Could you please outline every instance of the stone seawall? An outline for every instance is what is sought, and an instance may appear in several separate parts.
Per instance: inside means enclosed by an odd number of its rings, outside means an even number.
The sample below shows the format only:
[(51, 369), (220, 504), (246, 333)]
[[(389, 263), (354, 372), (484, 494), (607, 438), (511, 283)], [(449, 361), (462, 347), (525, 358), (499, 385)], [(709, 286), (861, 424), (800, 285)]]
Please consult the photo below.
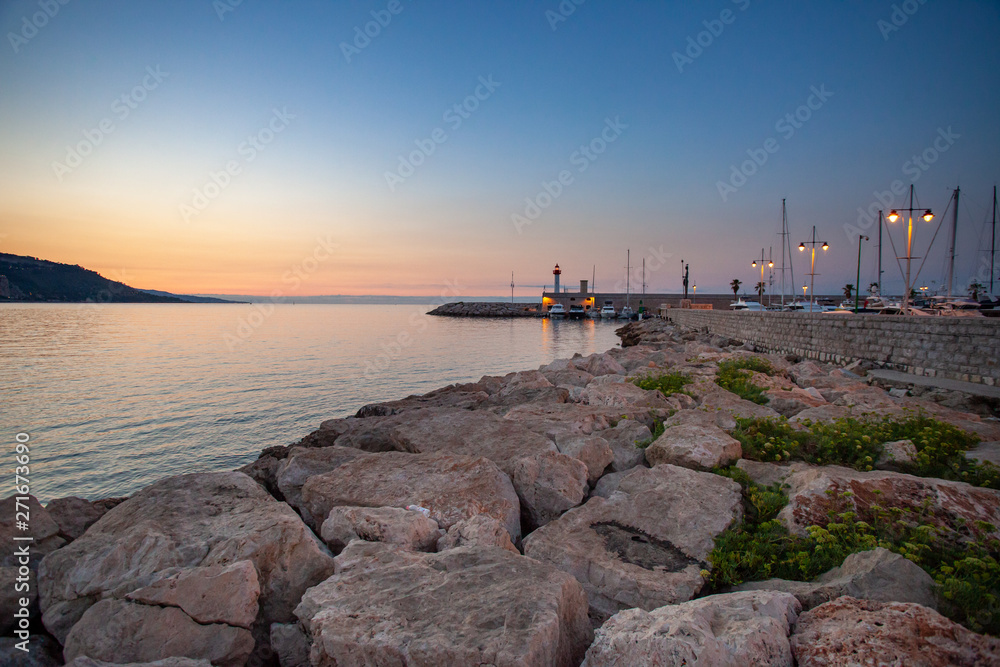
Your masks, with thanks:
[(870, 315), (837, 315), (804, 313), (708, 311), (670, 309), (668, 319), (689, 328), (701, 329), (749, 343), (769, 352), (794, 353), (809, 358), (838, 363), (866, 360), (887, 368), (920, 375), (942, 377), (996, 386), (1000, 384), (1000, 320), (991, 318), (913, 317)]
[(442, 305), (427, 313), (430, 315), (460, 317), (500, 317), (504, 318), (519, 317), (542, 317), (541, 304), (533, 303), (485, 302), (455, 302)]

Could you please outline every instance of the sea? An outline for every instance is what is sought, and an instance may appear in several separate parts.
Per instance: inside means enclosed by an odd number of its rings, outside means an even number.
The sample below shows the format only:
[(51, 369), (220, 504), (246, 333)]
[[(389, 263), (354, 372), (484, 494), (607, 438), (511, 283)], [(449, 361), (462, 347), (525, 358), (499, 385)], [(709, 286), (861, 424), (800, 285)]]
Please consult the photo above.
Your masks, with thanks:
[(618, 346), (617, 322), (596, 320), (498, 319), (427, 317), (432, 305), (168, 304), (2, 304), (0, 312), (0, 469), (8, 473), (0, 498), (14, 492), (15, 446), (27, 440), (29, 491), (42, 502), (70, 495), (90, 499), (130, 495), (163, 477), (193, 472), (233, 470), (255, 459), (263, 448), (296, 442), (327, 419), (350, 416), (366, 404), (425, 393), (445, 385), (535, 368), (559, 358), (604, 351)]

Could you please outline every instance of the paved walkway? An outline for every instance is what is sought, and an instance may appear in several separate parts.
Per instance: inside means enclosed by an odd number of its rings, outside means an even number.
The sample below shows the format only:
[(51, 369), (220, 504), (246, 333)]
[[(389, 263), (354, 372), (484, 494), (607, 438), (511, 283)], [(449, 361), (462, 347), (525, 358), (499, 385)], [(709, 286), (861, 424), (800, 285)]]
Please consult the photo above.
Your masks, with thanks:
[(1000, 387), (936, 377), (919, 376), (898, 371), (878, 369), (868, 371), (866, 375), (892, 382), (906, 383), (918, 386), (933, 387), (960, 392), (983, 397), (1000, 398)]

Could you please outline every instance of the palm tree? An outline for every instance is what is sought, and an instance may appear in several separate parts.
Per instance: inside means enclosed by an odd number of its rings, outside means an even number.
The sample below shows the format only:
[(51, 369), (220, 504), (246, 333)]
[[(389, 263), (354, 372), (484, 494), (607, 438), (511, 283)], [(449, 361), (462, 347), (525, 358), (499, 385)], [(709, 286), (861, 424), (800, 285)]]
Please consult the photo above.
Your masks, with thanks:
[(757, 283), (756, 288), (758, 292), (759, 297), (759, 301), (761, 304), (763, 300), (763, 296), (765, 289), (766, 283), (762, 281)]
[(854, 284), (848, 284), (844, 286), (843, 291), (845, 298), (849, 301), (852, 297), (854, 290)]
[(734, 298), (738, 298), (738, 293), (740, 286), (741, 288), (742, 282), (738, 279), (733, 279), (730, 284), (730, 286), (734, 294)]

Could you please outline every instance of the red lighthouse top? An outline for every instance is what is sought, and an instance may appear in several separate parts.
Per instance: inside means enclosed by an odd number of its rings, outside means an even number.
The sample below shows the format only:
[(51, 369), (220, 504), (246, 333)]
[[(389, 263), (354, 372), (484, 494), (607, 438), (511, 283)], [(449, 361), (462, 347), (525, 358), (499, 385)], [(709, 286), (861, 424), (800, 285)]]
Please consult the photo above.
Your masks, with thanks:
[(558, 264), (556, 264), (554, 269), (553, 272), (554, 275), (560, 275), (562, 272)]

